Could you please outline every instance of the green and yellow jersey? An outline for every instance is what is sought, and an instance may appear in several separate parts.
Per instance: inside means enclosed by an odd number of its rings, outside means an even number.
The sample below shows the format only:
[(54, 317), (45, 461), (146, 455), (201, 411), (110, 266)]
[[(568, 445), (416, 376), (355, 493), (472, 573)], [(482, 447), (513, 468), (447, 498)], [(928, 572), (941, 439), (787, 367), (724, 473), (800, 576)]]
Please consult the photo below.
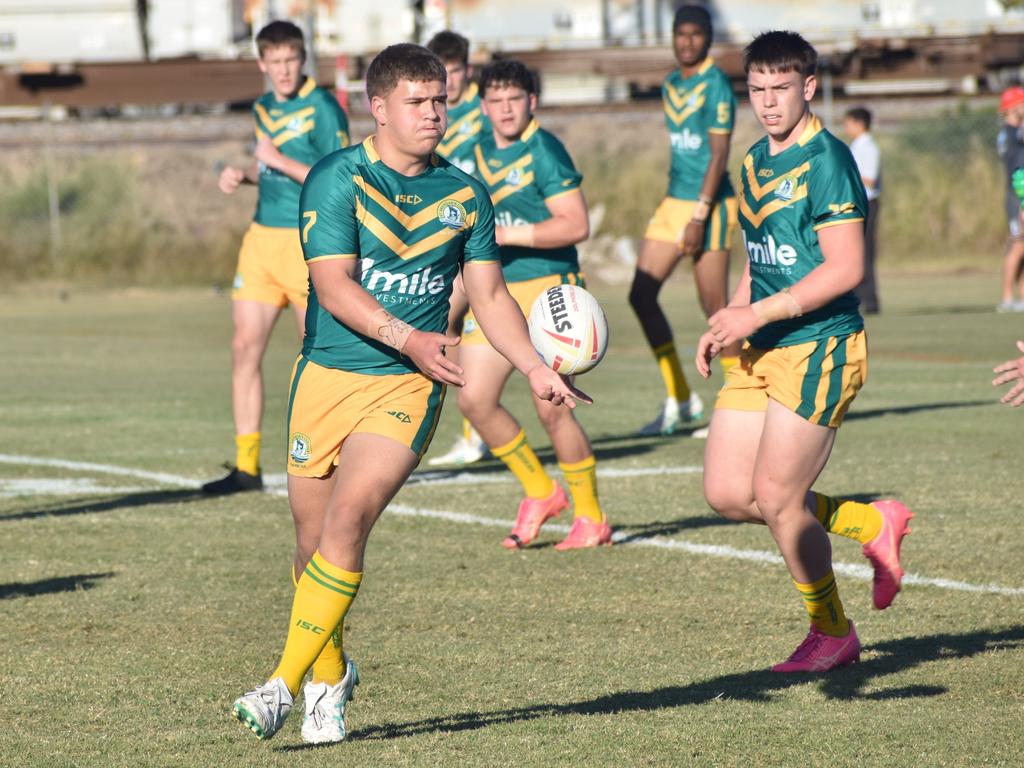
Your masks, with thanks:
[[(550, 133), (542, 129), (534, 118), (518, 140), (508, 147), (499, 149), (494, 140), (493, 133), (480, 139), (475, 148), (476, 176), (483, 181), (491, 197), (497, 226), (512, 226), (537, 223), (551, 219), (546, 202), (580, 188), (582, 177), (561, 142)], [(559, 248), (543, 249), (504, 245), (500, 249), (503, 272), (507, 282), (519, 282), (557, 274), (566, 275), (580, 271), (576, 247), (571, 245)]]
[[(500, 258), (494, 238), (494, 212), (487, 192), (480, 183), (434, 154), (426, 171), (409, 178), (386, 166), (375, 151), (372, 135), (360, 144), (329, 155), (313, 167), (303, 187), (300, 201), (302, 246), (306, 264), (335, 259), (359, 259), (360, 284), (391, 314), (421, 331), (443, 332), (447, 329), (449, 304), (453, 282), (464, 262), (495, 262)], [(311, 284), (306, 315), (306, 333), (302, 354), (321, 366), (374, 375), (415, 373), (415, 364), (395, 350), (342, 324), (319, 304), (315, 288)]]
[[(313, 79), (307, 78), (295, 96), (285, 101), (279, 101), (272, 92), (262, 95), (253, 106), (257, 138), (266, 135), (283, 154), (306, 165), (312, 166), (326, 155), (349, 145), (348, 121), (345, 114), (334, 97), (326, 91), (318, 87)], [(301, 184), (285, 174), (259, 163), (258, 200), (254, 220), (262, 226), (294, 228), (298, 211)]]
[(476, 143), (482, 135), (489, 135), (491, 130), (490, 122), (482, 113), (477, 83), (470, 83), (460, 103), (448, 108), (448, 126), (445, 134), (435, 152), (467, 173), (472, 174), (475, 169), (474, 148)]
[[(715, 133), (728, 134), (733, 130), (736, 102), (730, 83), (726, 75), (707, 57), (694, 75), (685, 79), (677, 68), (664, 81), (662, 91), (664, 113), (669, 134), (671, 161), (667, 196), (690, 201), (698, 199), (711, 156), (708, 136)], [(717, 191), (716, 200), (734, 196), (734, 191), (729, 176), (725, 173)]]
[[(817, 118), (811, 115), (806, 127), (797, 143), (774, 156), (770, 155), (767, 136), (754, 144), (744, 159), (739, 200), (739, 215), (751, 276), (751, 302), (758, 301), (795, 284), (824, 261), (817, 234), (824, 227), (864, 221), (867, 209), (866, 194), (855, 162), (847, 146), (823, 128)], [(863, 329), (857, 298), (852, 291), (798, 318), (771, 323), (760, 329), (749, 340), (752, 346), (760, 349), (789, 346), (851, 333)]]

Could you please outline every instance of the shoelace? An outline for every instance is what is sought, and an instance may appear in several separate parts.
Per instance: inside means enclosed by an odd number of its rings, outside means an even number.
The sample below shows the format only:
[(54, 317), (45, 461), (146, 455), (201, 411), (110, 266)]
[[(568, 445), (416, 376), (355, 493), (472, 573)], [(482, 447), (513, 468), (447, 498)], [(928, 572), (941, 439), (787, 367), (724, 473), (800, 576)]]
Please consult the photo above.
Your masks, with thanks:
[(817, 646), (819, 637), (818, 633), (813, 630), (797, 648), (787, 661), (802, 661), (806, 659)]

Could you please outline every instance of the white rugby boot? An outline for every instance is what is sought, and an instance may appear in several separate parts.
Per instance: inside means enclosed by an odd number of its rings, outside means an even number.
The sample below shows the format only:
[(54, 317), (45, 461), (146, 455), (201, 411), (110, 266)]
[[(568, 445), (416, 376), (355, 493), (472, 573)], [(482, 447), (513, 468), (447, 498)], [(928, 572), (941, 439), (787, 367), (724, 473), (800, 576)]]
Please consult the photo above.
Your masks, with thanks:
[(270, 739), (280, 729), (291, 710), (294, 702), (293, 697), (282, 678), (277, 677), (247, 693), (234, 702), (233, 716), (254, 732), (260, 740)]
[(457, 438), (453, 446), (447, 453), (431, 458), (427, 463), (431, 466), (462, 466), (474, 463), (481, 460), (488, 452), (487, 445), (475, 430), (471, 428), (469, 436), (461, 435)]
[(303, 690), (305, 716), (301, 730), (302, 739), (305, 743), (314, 744), (336, 743), (344, 740), (346, 736), (345, 711), (347, 703), (353, 700), (355, 687), (360, 681), (356, 666), (345, 654), (346, 672), (342, 680), (332, 686), (324, 682), (318, 683), (307, 683)]
[(696, 392), (691, 392), (689, 399), (684, 403), (679, 403), (675, 398), (667, 397), (657, 417), (639, 430), (638, 434), (642, 436), (673, 435), (683, 423), (695, 421), (703, 418), (703, 401)]

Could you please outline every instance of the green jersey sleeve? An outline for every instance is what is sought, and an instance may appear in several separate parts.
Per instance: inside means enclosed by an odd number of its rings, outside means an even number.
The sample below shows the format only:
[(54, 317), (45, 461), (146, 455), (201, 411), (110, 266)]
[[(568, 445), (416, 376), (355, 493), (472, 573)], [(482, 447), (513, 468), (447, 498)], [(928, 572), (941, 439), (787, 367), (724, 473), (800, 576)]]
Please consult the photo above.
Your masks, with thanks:
[(474, 219), (470, 233), (465, 242), (463, 257), (465, 263), (474, 262), (478, 263), (495, 262), (500, 262), (500, 253), (495, 238), (495, 222), (494, 209), (488, 193), (479, 183), (473, 180), (473, 188), (477, 206)]
[(707, 97), (704, 108), (706, 115), (706, 125), (709, 133), (731, 133), (734, 127), (736, 106), (735, 98), (729, 81), (723, 76), (714, 79), (709, 85)]
[(576, 168), (571, 158), (561, 142), (549, 134), (540, 133), (536, 154), (541, 155), (535, 158), (535, 184), (545, 200), (580, 187), (582, 180), (582, 175)]
[(865, 220), (867, 209), (866, 193), (854, 160), (848, 148), (836, 141), (836, 145), (828, 152), (812, 160), (808, 176), (808, 194), (814, 230), (847, 222)]
[(356, 217), (354, 184), (350, 173), (346, 173), (346, 166), (335, 154), (320, 162), (311, 170), (303, 187), (300, 198), (300, 219), (299, 223), (303, 253), (306, 262), (343, 258), (356, 258), (359, 254), (358, 222)]
[(324, 96), (317, 108), (316, 123), (314, 130), (313, 143), (323, 156), (342, 148), (349, 146), (350, 140), (348, 120), (344, 111), (333, 97), (324, 92)]

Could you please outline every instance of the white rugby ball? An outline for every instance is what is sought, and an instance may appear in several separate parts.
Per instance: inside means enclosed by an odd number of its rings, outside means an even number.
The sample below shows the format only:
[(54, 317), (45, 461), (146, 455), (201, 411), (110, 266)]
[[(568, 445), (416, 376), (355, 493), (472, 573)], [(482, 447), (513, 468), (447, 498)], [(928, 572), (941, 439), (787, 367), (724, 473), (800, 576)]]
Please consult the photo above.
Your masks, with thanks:
[(570, 375), (584, 373), (594, 368), (601, 360), (606, 352), (608, 340), (608, 327), (605, 315), (599, 304), (592, 294), (577, 285), (564, 284), (550, 287), (536, 299), (532, 307), (528, 320), (531, 342), (547, 365), (560, 374)]

